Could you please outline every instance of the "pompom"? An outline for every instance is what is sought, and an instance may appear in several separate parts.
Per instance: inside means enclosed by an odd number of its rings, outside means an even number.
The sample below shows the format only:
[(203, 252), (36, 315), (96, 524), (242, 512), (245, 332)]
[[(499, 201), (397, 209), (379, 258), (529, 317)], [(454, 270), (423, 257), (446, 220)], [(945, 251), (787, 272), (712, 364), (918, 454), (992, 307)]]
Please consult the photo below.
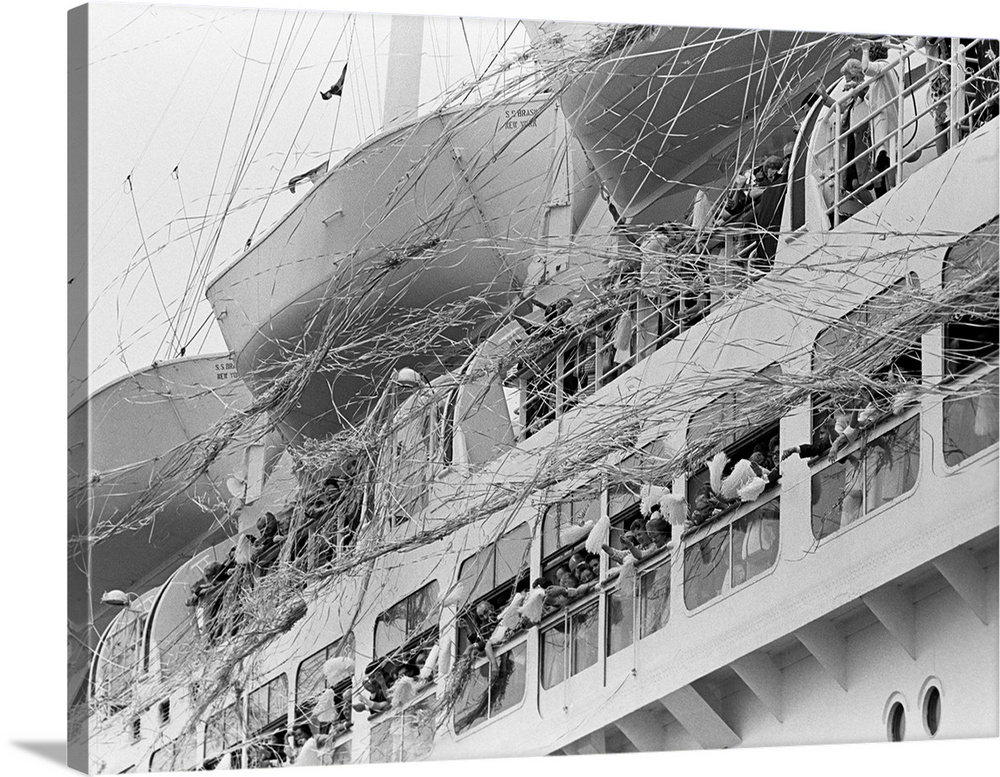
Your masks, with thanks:
[(237, 543), (234, 555), (234, 560), (237, 565), (245, 566), (250, 563), (253, 547), (248, 535), (244, 534), (239, 539)]
[(393, 707), (402, 707), (414, 699), (417, 691), (415, 682), (413, 678), (406, 676), (400, 676), (395, 682), (392, 687), (391, 696), (391, 703)]
[(337, 701), (335, 692), (331, 689), (327, 689), (318, 697), (314, 713), (319, 722), (328, 723), (337, 720), (340, 715), (340, 712), (337, 707)]
[(665, 518), (671, 525), (679, 527), (683, 525), (686, 519), (687, 513), (687, 503), (684, 498), (666, 492), (660, 499), (660, 505)]
[(354, 660), (348, 657), (342, 656), (330, 658), (323, 664), (323, 672), (330, 686), (334, 686), (353, 675), (355, 667)]
[(571, 545), (588, 535), (594, 524), (594, 521), (588, 521), (581, 525), (571, 525), (564, 531), (561, 538), (563, 545)]
[(748, 484), (756, 475), (751, 462), (747, 459), (741, 459), (736, 462), (730, 475), (724, 479), (718, 492), (724, 499), (732, 499), (736, 497), (740, 488)]
[(728, 457), (725, 452), (719, 451), (710, 461), (708, 465), (710, 482), (711, 487), (716, 494), (720, 494), (722, 490), (723, 472), (728, 462)]
[(490, 643), (495, 645), (503, 642), (507, 635), (508, 629), (501, 623), (498, 624), (487, 641)]
[(634, 583), (636, 575), (636, 558), (629, 552), (626, 556), (621, 566), (617, 583), (617, 588), (618, 592), (629, 597), (634, 596)]
[(438, 661), (441, 650), (440, 643), (435, 643), (428, 655), (423, 665), (420, 670), (419, 675), (420, 679), (427, 680), (431, 679), (435, 671), (438, 667)]
[(643, 484), (640, 488), (640, 514), (644, 517), (648, 517), (652, 508), (652, 487), (648, 484)]
[(464, 602), (467, 595), (465, 584), (458, 583), (451, 590), (447, 592), (440, 602), (444, 605), (447, 606), (459, 607)]
[(767, 480), (760, 477), (753, 477), (750, 481), (739, 488), (737, 494), (742, 502), (751, 502), (756, 500), (767, 487)]
[(321, 764), (319, 749), (315, 738), (309, 738), (303, 746), (295, 760), (294, 766), (317, 766)]
[(592, 554), (599, 554), (601, 546), (607, 542), (610, 529), (610, 518), (607, 516), (602, 516), (594, 525), (587, 538), (585, 545), (585, 549)]
[(508, 629), (512, 629), (516, 628), (520, 620), (520, 609), (524, 601), (525, 595), (523, 592), (517, 592), (510, 602), (500, 615), (499, 624)]
[(641, 489), (640, 494), (640, 512), (643, 517), (649, 517), (652, 512), (657, 509), (663, 496), (667, 492), (663, 487), (654, 485), (644, 484)]
[(535, 624), (541, 620), (544, 607), (545, 595), (545, 590), (539, 586), (531, 589), (526, 597), (524, 602), (519, 611), (522, 618), (530, 623)]

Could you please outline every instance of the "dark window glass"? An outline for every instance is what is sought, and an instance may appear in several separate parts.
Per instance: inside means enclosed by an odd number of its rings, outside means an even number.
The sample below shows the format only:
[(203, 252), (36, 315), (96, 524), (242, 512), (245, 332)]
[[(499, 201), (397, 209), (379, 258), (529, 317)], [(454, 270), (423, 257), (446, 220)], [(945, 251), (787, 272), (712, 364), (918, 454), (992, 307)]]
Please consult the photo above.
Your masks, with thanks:
[(639, 603), (640, 611), (640, 638), (644, 638), (665, 626), (669, 618), (670, 578), (670, 563), (668, 562), (642, 574), (639, 581), (640, 595)]
[(562, 682), (565, 678), (566, 632), (566, 622), (561, 620), (541, 633), (540, 638), (540, 648), (541, 656), (540, 663), (542, 688), (547, 690)]
[(718, 596), (723, 590), (730, 563), (729, 533), (728, 528), (714, 533), (685, 549), (684, 562), (684, 595), (685, 605), (690, 611)]
[(1000, 416), (1000, 395), (998, 391), (998, 373), (994, 371), (972, 383), (957, 389), (956, 393), (944, 399), (943, 446), (945, 463), (951, 466), (956, 466), (966, 459), (998, 443), (998, 420)]
[(733, 555), (732, 578), (732, 585), (737, 586), (771, 568), (776, 563), (779, 545), (779, 529), (780, 501), (775, 499), (732, 523), (732, 551)]

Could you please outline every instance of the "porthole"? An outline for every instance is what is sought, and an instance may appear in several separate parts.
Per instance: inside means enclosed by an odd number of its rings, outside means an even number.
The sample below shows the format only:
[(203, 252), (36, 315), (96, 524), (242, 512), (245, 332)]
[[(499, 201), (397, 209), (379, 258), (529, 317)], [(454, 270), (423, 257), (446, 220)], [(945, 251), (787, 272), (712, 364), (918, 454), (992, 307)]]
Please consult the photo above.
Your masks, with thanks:
[(905, 711), (902, 704), (897, 701), (891, 707), (888, 715), (887, 732), (889, 741), (894, 742), (898, 742), (903, 741), (905, 734)]
[(932, 737), (936, 735), (940, 725), (941, 711), (941, 696), (940, 691), (936, 686), (932, 686), (925, 692), (923, 707), (923, 716), (924, 724), (928, 734)]

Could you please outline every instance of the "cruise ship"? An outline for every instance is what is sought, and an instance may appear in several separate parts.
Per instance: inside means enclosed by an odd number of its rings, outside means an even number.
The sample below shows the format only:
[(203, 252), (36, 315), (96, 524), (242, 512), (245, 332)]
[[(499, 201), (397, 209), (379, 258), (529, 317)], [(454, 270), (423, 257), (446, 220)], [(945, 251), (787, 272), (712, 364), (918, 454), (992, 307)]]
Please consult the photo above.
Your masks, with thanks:
[[(183, 360), (172, 368), (180, 385), (211, 387), (167, 401), (158, 375), (156, 413), (199, 400), (182, 432), (152, 457), (147, 434), (134, 435), (133, 460), (174, 461), (237, 423), (218, 465), (137, 472), (171, 499), (164, 526), (178, 535), (89, 604), (107, 620), (82, 684), (86, 764), (100, 774), (984, 737), (998, 736), (998, 631), (998, 42), (976, 38), (852, 40), (835, 34), (525, 22), (538, 72), (486, 101), (401, 118), (326, 173), (288, 215), (211, 283), (207, 294), (232, 355)], [(102, 501), (112, 543), (158, 499), (137, 497), (134, 472), (126, 497)], [(143, 409), (113, 386), (87, 405), (126, 431)], [(219, 524), (184, 513), (184, 499), (207, 500), (206, 488), (225, 506)]]

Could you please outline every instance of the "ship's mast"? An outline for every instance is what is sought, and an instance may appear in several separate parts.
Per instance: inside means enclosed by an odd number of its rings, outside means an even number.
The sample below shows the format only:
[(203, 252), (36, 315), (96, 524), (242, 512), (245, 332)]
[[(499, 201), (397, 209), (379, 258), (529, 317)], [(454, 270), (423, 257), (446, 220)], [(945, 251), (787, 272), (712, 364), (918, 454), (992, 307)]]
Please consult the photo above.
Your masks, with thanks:
[(424, 26), (424, 16), (394, 15), (391, 20), (389, 53), (383, 114), (383, 129), (385, 130), (416, 116), (419, 102), (419, 93)]

